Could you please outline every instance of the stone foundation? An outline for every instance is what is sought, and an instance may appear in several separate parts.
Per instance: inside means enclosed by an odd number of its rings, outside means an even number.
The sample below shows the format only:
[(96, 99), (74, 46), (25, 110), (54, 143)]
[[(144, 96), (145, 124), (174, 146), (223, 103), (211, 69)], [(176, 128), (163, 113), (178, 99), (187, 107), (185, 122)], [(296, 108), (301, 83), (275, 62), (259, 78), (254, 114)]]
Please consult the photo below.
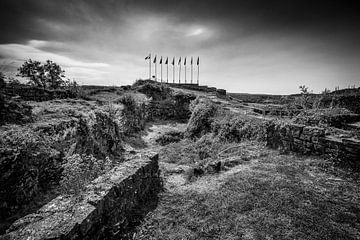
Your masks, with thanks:
[(321, 155), (329, 155), (341, 161), (349, 164), (356, 169), (360, 169), (360, 140), (352, 138), (338, 138), (331, 136), (325, 136), (325, 128), (314, 127), (298, 124), (271, 124), (267, 130), (267, 145), (272, 148), (277, 148), (284, 152), (290, 151), (297, 152), (304, 154)]
[(86, 187), (86, 189), (80, 196), (59, 196), (44, 206), (35, 213), (26, 216), (16, 221), (0, 239), (104, 239), (119, 238), (123, 237), (146, 212), (157, 203), (157, 195), (161, 188), (161, 179), (159, 175), (158, 160), (158, 155), (154, 154), (151, 156), (132, 160), (124, 163), (116, 167), (109, 172), (96, 179)]

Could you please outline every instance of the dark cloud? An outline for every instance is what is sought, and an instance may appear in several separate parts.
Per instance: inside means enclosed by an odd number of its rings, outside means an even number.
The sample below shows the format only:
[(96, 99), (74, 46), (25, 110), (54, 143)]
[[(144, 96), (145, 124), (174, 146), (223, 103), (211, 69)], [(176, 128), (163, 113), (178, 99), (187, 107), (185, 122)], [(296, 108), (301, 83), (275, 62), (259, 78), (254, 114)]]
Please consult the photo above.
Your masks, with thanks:
[(221, 0), (196, 0), (178, 1), (170, 0), (127, 0), (123, 1), (109, 0), (102, 1), (68, 0), (59, 1), (51, 0), (21, 0), (17, 1), (9, 0), (1, 0), (0, 5), (0, 21), (2, 33), (0, 37), (0, 43), (21, 42), (31, 39), (54, 39), (54, 33), (39, 25), (39, 21), (59, 22), (65, 25), (80, 26), (89, 24), (93, 22), (110, 21), (117, 19), (122, 15), (126, 16), (132, 13), (157, 14), (167, 15), (185, 22), (195, 21), (200, 22), (210, 22), (226, 28), (232, 27), (233, 32), (238, 24), (246, 25), (246, 31), (253, 32), (262, 30), (273, 31), (282, 31), (305, 30), (311, 32), (339, 32), (345, 34), (345, 37), (358, 36), (360, 24), (359, 19), (359, 8), (353, 1), (295, 0), (266, 0), (238, 1)]
[[(266, 90), (273, 86), (275, 91), (279, 83), (287, 84), (289, 89), (319, 79), (318, 88), (327, 87), (327, 79), (332, 79), (332, 84), (338, 84), (343, 79), (358, 75), (358, 66), (360, 59), (359, 39), (360, 35), (360, 10), (354, 1), (308, 0), (145, 0), (0, 0), (0, 58), (6, 60), (27, 58), (31, 56), (35, 58), (52, 58), (63, 64), (71, 62), (73, 73), (86, 79), (93, 76), (93, 81), (103, 81), (115, 78), (120, 75), (129, 82), (138, 77), (139, 72), (146, 73), (147, 69), (142, 57), (150, 51), (170, 55), (194, 55), (202, 54), (204, 66), (203, 76), (207, 78), (210, 84), (223, 77), (222, 84), (234, 84), (236, 78), (249, 79), (247, 83), (238, 83), (239, 89), (247, 84), (249, 88), (253, 86), (265, 86), (263, 79), (268, 78)], [(95, 65), (98, 69), (96, 75), (91, 71)], [(218, 72), (219, 67), (226, 69), (226, 73)], [(97, 64), (106, 62), (109, 68)]]

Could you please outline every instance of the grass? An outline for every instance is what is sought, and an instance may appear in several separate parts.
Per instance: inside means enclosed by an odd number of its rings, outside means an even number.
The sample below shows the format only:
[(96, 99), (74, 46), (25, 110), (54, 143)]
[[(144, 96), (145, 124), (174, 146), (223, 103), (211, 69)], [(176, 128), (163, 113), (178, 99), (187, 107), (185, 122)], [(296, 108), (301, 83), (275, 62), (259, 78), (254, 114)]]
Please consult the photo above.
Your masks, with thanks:
[[(163, 193), (158, 208), (144, 219), (133, 239), (360, 239), (360, 189), (358, 180), (344, 178), (340, 171), (328, 172), (324, 168), (322, 159), (292, 155), (280, 155), (275, 151), (267, 150), (269, 154), (250, 161), (248, 165), (235, 172), (224, 179), (219, 187), (208, 191), (196, 191), (190, 187), (183, 191), (175, 190), (170, 190)], [(197, 180), (188, 184), (197, 184)]]

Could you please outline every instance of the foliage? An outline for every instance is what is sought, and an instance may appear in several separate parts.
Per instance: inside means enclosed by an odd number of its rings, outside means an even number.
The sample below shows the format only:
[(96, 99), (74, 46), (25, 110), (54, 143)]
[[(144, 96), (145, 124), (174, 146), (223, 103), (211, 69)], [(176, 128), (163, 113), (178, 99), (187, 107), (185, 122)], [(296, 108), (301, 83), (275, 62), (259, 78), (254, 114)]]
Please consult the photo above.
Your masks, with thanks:
[(142, 93), (150, 97), (154, 100), (164, 100), (170, 97), (173, 91), (173, 90), (168, 87), (168, 86), (152, 81), (137, 81), (133, 86), (133, 88)]
[(31, 122), (32, 120), (32, 107), (29, 105), (17, 99), (11, 99), (2, 93), (0, 93), (0, 125), (7, 123), (22, 123)]
[(0, 220), (4, 217), (14, 216), (42, 190), (48, 189), (59, 181), (60, 169), (60, 153), (53, 148), (48, 138), (28, 127), (16, 125), (7, 125), (2, 127), (2, 131), (0, 131), (0, 209)]
[(122, 131), (125, 135), (129, 135), (135, 132), (137, 132), (141, 131), (144, 127), (147, 116), (145, 109), (145, 104), (143, 103), (138, 104), (132, 96), (128, 95), (123, 96), (123, 97), (116, 101), (116, 103), (120, 103), (123, 104), (124, 108), (121, 113), (121, 123)]
[(178, 142), (182, 140), (183, 138), (183, 132), (177, 131), (174, 130), (174, 131), (167, 132), (163, 135), (156, 139), (156, 142), (163, 146), (169, 144), (169, 143)]
[(108, 156), (104, 159), (97, 159), (91, 155), (85, 155), (75, 154), (70, 156), (65, 159), (64, 169), (62, 175), (60, 186), (63, 193), (68, 194), (77, 194), (81, 192), (86, 186), (90, 182), (100, 175), (110, 170), (114, 165)]
[(350, 115), (353, 113), (349, 110), (344, 108), (336, 107), (332, 107), (334, 108), (311, 109), (301, 111), (300, 113), (291, 119), (294, 123), (310, 125), (331, 125), (336, 124), (340, 119), (338, 118), (344, 115)]
[(304, 109), (312, 108), (311, 107), (311, 98), (312, 100), (310, 93), (309, 88), (304, 85), (300, 86), (299, 86), (301, 94), (301, 97), (296, 99), (302, 107)]
[(65, 71), (56, 63), (48, 60), (43, 64), (41, 62), (30, 60), (25, 61), (22, 66), (18, 70), (20, 76), (29, 78), (29, 84), (39, 87), (44, 88), (57, 89), (61, 87), (65, 87), (72, 88), (77, 87), (76, 81), (63, 80)]
[(203, 99), (198, 97), (198, 98), (193, 101), (190, 105), (190, 109), (192, 113), (192, 114), (188, 122), (187, 128), (185, 133), (185, 137), (192, 138), (200, 137), (202, 135), (210, 131), (211, 129), (211, 125), (213, 121), (215, 115), (218, 110), (218, 108), (214, 103), (207, 99)]
[(93, 111), (86, 115), (80, 116), (77, 129), (76, 130), (77, 139), (75, 149), (75, 153), (83, 154), (92, 155), (97, 158), (104, 158), (109, 155), (116, 156), (120, 156), (122, 149), (122, 134), (120, 130), (120, 123), (116, 117), (115, 112), (108, 107), (104, 107), (104, 108)]
[(216, 117), (212, 124), (212, 129), (213, 136), (218, 138), (222, 141), (226, 141), (229, 142), (233, 141), (238, 142), (244, 139), (251, 140), (264, 140), (266, 136), (266, 131), (267, 121), (243, 115), (228, 113), (223, 113)]
[(0, 89), (5, 87), (6, 83), (5, 82), (5, 76), (0, 70)]

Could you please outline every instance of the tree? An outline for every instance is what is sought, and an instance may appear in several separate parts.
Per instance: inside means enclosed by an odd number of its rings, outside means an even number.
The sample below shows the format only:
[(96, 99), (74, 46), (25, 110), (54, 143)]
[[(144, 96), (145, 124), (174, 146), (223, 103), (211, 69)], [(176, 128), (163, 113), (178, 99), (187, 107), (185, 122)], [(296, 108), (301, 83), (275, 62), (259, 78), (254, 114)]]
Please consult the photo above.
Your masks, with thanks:
[(300, 86), (299, 87), (301, 93), (301, 97), (300, 102), (301, 106), (305, 109), (307, 109), (311, 106), (310, 101), (311, 103), (311, 98), (309, 90), (308, 92), (308, 87), (307, 87), (304, 85)]
[(29, 84), (44, 88), (50, 88), (55, 89), (60, 87), (65, 86), (65, 81), (63, 80), (65, 71), (61, 69), (59, 65), (49, 60), (48, 59), (44, 65), (40, 62), (29, 59), (29, 60), (25, 61), (22, 66), (18, 69), (19, 73), (18, 75), (22, 77), (29, 77)]
[(5, 76), (1, 71), (0, 73), (0, 88), (1, 88), (5, 87), (6, 83), (5, 85)]

